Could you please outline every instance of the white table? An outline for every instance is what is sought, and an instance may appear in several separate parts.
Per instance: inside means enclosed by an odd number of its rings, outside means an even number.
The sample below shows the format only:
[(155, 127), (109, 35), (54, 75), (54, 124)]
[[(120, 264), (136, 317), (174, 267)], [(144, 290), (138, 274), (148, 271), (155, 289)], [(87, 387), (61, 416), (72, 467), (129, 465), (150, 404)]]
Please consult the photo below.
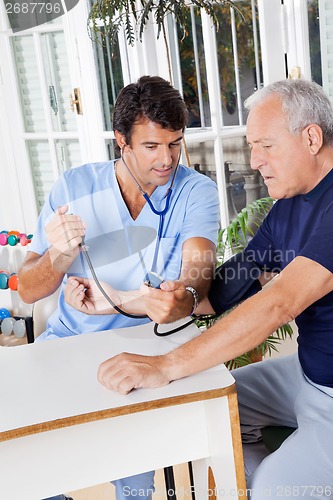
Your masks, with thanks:
[(151, 324), (133, 328), (92, 333), (64, 339), (0, 349), (0, 499), (13, 500), (36, 500), (67, 491), (71, 491), (145, 471), (192, 461), (197, 500), (207, 498), (207, 465), (212, 466), (219, 498), (237, 498), (236, 491), (240, 490), (240, 497), (245, 498), (245, 484), (236, 396), (233, 378), (223, 365), (172, 383), (162, 388), (136, 390), (125, 396), (106, 389), (98, 383), (96, 376), (99, 363), (122, 351), (146, 354), (160, 354), (169, 351), (199, 333), (194, 325), (171, 337), (157, 338)]

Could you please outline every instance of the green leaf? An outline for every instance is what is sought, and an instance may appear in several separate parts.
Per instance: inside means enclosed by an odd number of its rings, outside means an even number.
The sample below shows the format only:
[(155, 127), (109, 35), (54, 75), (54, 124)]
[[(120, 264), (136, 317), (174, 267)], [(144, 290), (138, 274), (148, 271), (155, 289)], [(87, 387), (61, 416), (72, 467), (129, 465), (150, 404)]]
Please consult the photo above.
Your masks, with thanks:
[(139, 40), (142, 41), (143, 32), (147, 23), (149, 16), (152, 11), (154, 7), (154, 0), (150, 0), (146, 1), (146, 0), (142, 2), (143, 8), (143, 9), (140, 14), (139, 19)]
[[(140, 0), (140, 8), (138, 8), (135, 0), (97, 0), (93, 5), (89, 13), (88, 26), (89, 33), (92, 39), (96, 41), (103, 39), (107, 33), (110, 37), (111, 49), (113, 49), (117, 41), (117, 35), (121, 27), (124, 28), (127, 41), (130, 45), (134, 45), (136, 30), (138, 26), (138, 37), (141, 42), (143, 33), (150, 15), (153, 14), (157, 27), (157, 38), (159, 37), (165, 21), (167, 14), (171, 13), (174, 15), (176, 23), (180, 26), (185, 36), (186, 32), (186, 22), (189, 15), (189, 4), (188, 0)], [(240, 10), (232, 0), (222, 0), (218, 1), (208, 0), (192, 0), (193, 5), (204, 10), (211, 19), (214, 26), (218, 29), (218, 20), (216, 12), (216, 6), (225, 4), (231, 6), (244, 18)], [(116, 27), (114, 24), (116, 15), (118, 17)], [(102, 27), (99, 25), (102, 21)]]

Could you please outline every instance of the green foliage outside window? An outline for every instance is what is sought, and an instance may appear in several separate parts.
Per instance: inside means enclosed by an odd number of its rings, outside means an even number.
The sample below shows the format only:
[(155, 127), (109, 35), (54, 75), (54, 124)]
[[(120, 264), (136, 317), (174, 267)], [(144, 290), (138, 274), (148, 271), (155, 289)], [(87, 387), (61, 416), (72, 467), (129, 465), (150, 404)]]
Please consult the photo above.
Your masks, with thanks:
[[(225, 4), (216, 4), (215, 11), (219, 29), (216, 32), (216, 39), (220, 86), (223, 110), (232, 115), (236, 108), (236, 84), (234, 66), (234, 56), (232, 40), (230, 6)], [(238, 69), (241, 82), (244, 82), (245, 98), (254, 90), (254, 86), (248, 87), (247, 82), (255, 81), (254, 73), (255, 63), (251, 0), (243, 0), (240, 7), (241, 15), (235, 14), (235, 28), (237, 35), (237, 43)], [(178, 26), (178, 33), (181, 40), (179, 46), (184, 98), (189, 107), (190, 115), (190, 121), (189, 126), (203, 126), (200, 119), (198, 97), (197, 78), (193, 47), (193, 35), (190, 18), (187, 18), (186, 37), (182, 38), (182, 29)], [(195, 25), (202, 91), (205, 110), (209, 108), (205, 56), (203, 46), (202, 27), (199, 9), (195, 9)], [(205, 125), (210, 126), (210, 116), (205, 112)], [(249, 80), (249, 72), (253, 74), (253, 78)]]
[[(159, 37), (161, 33), (165, 34), (165, 25), (167, 14), (173, 14), (178, 26), (181, 28), (184, 38), (187, 33), (187, 22), (189, 15), (189, 4), (188, 0), (140, 0), (138, 9), (136, 0), (97, 0), (93, 5), (89, 17), (89, 27), (92, 37), (101, 32), (101, 25), (103, 29), (104, 36), (109, 35), (111, 43), (116, 43), (117, 35), (121, 27), (124, 28), (127, 41), (129, 45), (133, 45), (137, 37), (141, 42), (144, 31), (151, 14), (158, 28), (157, 37)], [(233, 0), (219, 0), (215, 1), (207, 0), (192, 0), (192, 4), (197, 7), (204, 9), (211, 19), (214, 26), (218, 28), (219, 22), (216, 13), (216, 6), (226, 4), (234, 6)]]

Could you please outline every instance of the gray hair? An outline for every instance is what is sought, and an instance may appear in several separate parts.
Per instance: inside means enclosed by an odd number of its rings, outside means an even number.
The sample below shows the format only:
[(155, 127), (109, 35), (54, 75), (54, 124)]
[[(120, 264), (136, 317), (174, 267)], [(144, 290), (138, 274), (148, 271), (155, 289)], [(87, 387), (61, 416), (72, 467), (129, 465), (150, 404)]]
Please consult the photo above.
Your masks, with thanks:
[(331, 102), (321, 86), (314, 82), (300, 79), (287, 79), (272, 83), (255, 92), (245, 101), (244, 105), (247, 110), (250, 110), (270, 96), (277, 96), (281, 103), (283, 111), (285, 112), (290, 133), (297, 135), (307, 126), (312, 123), (316, 124), (321, 127), (323, 134), (323, 142), (327, 145), (333, 146), (333, 110)]

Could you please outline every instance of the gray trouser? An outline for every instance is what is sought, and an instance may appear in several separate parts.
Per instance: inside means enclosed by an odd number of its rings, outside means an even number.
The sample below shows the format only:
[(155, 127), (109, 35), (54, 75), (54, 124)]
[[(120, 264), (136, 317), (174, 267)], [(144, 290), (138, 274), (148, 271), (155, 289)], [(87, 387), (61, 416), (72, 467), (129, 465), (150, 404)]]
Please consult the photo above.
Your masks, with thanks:
[[(296, 354), (253, 364), (233, 371), (237, 387), (245, 460), (254, 463), (253, 457), (259, 449), (262, 461), (253, 472), (247, 470), (249, 476), (247, 480), (248, 495), (251, 500), (284, 499), (290, 498), (311, 499), (333, 499), (333, 389), (313, 384), (305, 377)], [(277, 451), (269, 455), (260, 442), (260, 428), (269, 425), (282, 425), (297, 427), (296, 431), (287, 439)]]

